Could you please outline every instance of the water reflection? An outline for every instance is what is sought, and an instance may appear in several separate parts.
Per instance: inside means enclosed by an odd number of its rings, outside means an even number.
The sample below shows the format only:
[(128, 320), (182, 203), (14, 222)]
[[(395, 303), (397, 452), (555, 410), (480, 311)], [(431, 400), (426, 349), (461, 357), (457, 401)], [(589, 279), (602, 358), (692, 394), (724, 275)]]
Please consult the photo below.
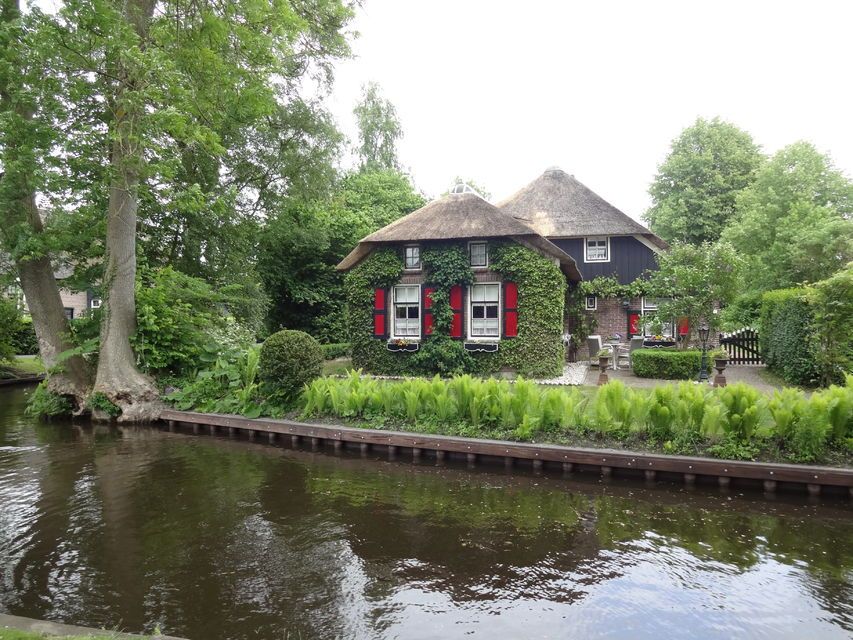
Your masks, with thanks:
[(166, 433), (151, 429), (80, 429), (61, 424), (33, 424), (22, 415), (23, 391), (0, 392), (0, 611), (90, 625), (167, 632), (192, 638), (230, 638), (437, 637), (768, 637), (848, 637), (853, 629), (853, 532), (850, 506), (688, 492), (546, 477), (528, 477), (330, 456), (215, 438)]

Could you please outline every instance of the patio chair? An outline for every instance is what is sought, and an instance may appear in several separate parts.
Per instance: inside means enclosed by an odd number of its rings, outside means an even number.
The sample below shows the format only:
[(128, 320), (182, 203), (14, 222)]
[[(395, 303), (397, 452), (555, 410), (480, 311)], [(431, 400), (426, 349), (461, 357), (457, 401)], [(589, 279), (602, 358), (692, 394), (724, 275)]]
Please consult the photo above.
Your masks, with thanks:
[(589, 354), (589, 361), (590, 365), (598, 365), (598, 354), (602, 349), (602, 340), (600, 335), (592, 335), (587, 337), (587, 343)]
[(636, 336), (631, 338), (630, 344), (627, 348), (621, 347), (618, 354), (620, 361), (625, 360), (627, 363), (628, 367), (632, 368), (633, 364), (632, 357), (635, 350), (643, 347), (644, 340), (644, 336)]

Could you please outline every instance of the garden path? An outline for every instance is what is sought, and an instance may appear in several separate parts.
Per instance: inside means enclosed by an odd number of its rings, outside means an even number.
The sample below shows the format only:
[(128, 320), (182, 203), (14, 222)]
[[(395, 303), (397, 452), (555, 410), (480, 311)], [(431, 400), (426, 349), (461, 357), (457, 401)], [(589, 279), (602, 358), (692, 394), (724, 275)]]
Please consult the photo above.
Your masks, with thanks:
[[(783, 384), (773, 381), (765, 372), (767, 367), (761, 366), (732, 366), (724, 370), (728, 383), (743, 382), (749, 384), (763, 393), (770, 395), (775, 391), (783, 388)], [(627, 369), (613, 370), (611, 369), (607, 372), (610, 380), (620, 380), (628, 386), (636, 388), (652, 388), (678, 381), (647, 378), (640, 378), (634, 375), (632, 371)], [(599, 372), (597, 367), (590, 367), (582, 384), (594, 387), (597, 383)]]

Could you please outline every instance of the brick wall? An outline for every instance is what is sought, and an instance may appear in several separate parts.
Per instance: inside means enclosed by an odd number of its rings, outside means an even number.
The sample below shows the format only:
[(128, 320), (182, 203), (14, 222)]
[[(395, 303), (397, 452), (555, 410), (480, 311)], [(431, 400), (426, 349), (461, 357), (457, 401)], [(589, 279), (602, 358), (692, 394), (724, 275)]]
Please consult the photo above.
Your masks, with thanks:
[(72, 292), (66, 289), (60, 289), (60, 296), (62, 301), (63, 307), (73, 309), (73, 318), (79, 318), (82, 314), (88, 310), (88, 299), (86, 291), (78, 292)]
[[(628, 329), (628, 309), (635, 310), (639, 310), (642, 302), (639, 298), (632, 299), (627, 310), (624, 306), (620, 298), (599, 298), (597, 300), (597, 307), (596, 311), (587, 312), (597, 320), (597, 326), (593, 334), (602, 336), (602, 342), (610, 336), (616, 333), (621, 334), (623, 342), (629, 342)], [(581, 361), (589, 357), (586, 341), (578, 347), (577, 360)]]

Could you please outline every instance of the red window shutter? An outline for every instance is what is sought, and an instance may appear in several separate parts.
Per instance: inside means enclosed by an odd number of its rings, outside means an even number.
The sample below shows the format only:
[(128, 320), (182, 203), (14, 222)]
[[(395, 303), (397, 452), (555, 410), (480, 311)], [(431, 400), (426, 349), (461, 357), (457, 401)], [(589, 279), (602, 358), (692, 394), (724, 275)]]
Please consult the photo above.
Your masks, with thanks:
[(425, 286), (423, 288), (423, 305), (424, 309), (423, 316), (423, 335), (432, 335), (433, 331), (433, 314), (431, 310), (432, 308), (432, 298), (431, 298), (434, 288)]
[(503, 287), (504, 291), (504, 314), (503, 331), (504, 337), (509, 338), (517, 337), (518, 333), (518, 316), (517, 305), (518, 293), (517, 284), (513, 282), (506, 282)]
[(689, 334), (689, 319), (686, 317), (681, 317), (678, 322), (678, 333), (681, 337)]
[(461, 339), (463, 334), (463, 298), (461, 285), (452, 285), (450, 292), (450, 305), (453, 313), (450, 331), (450, 337)]
[(374, 289), (374, 304), (373, 315), (374, 325), (373, 336), (379, 338), (383, 338), (387, 335), (386, 318), (386, 293), (385, 289)]
[(629, 335), (639, 335), (640, 333), (639, 325), (640, 315), (639, 313), (630, 313), (628, 317), (629, 317)]

